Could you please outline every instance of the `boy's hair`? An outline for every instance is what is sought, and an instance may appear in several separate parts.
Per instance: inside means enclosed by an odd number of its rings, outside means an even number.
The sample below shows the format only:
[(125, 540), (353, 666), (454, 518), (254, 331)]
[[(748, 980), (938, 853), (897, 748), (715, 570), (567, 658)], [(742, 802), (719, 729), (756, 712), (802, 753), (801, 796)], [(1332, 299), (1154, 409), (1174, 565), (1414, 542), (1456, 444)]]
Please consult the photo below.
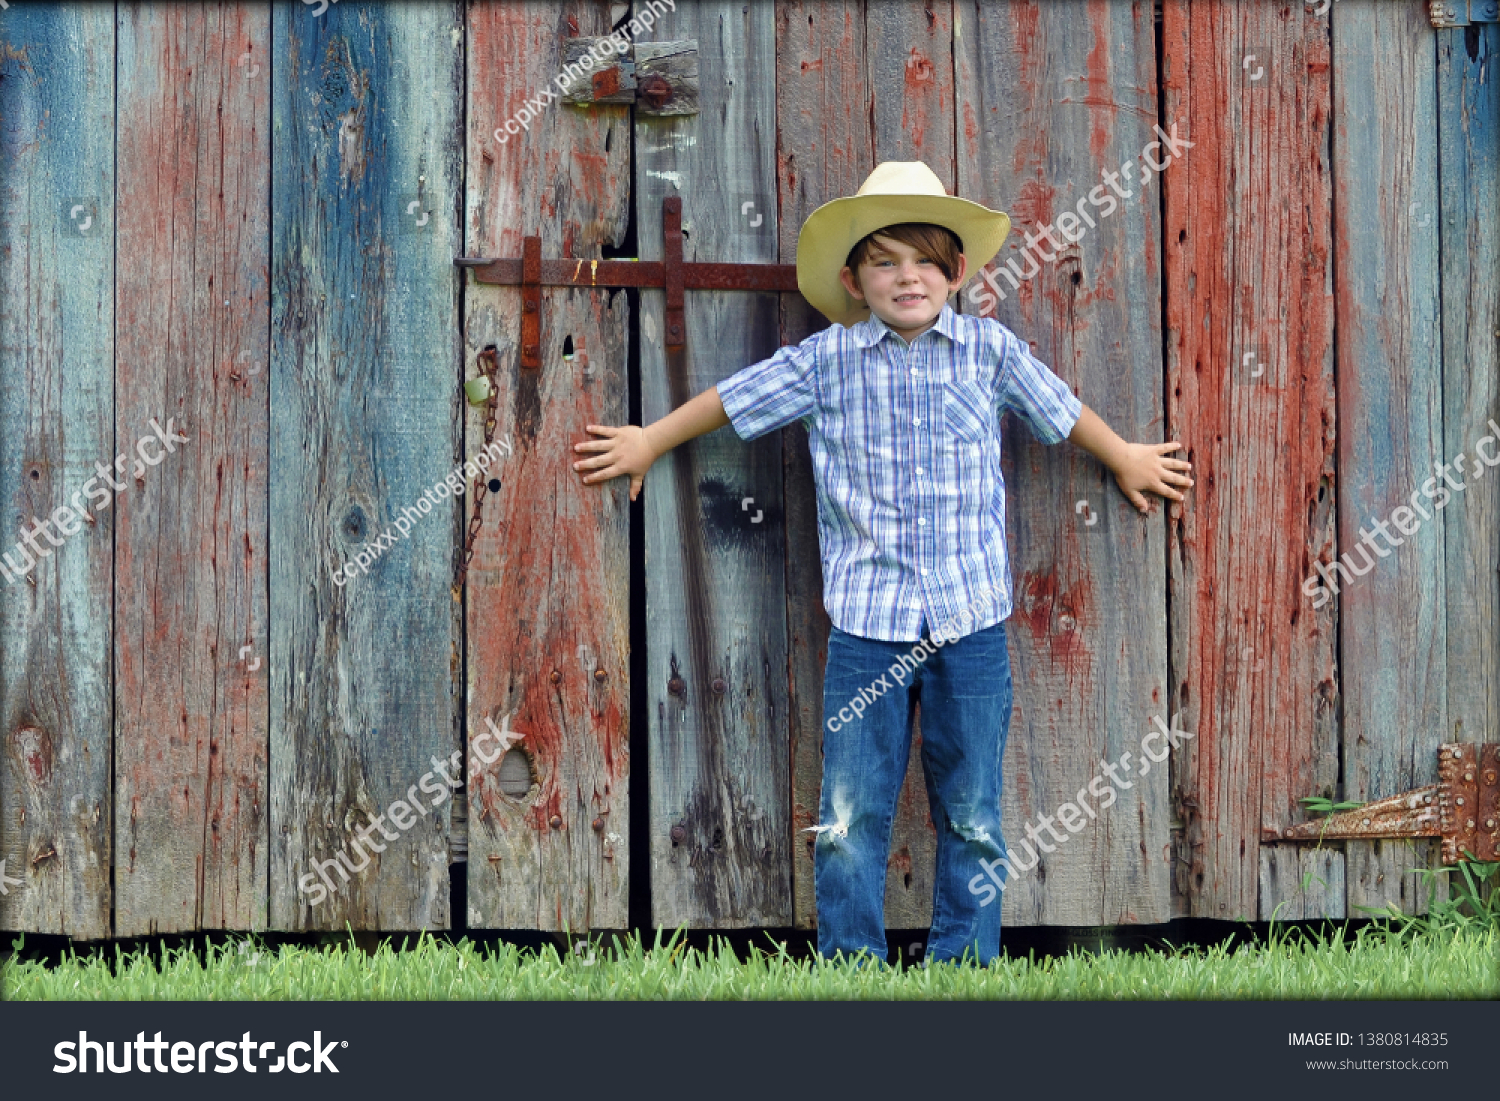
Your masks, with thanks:
[(944, 227), (929, 223), (913, 223), (894, 224), (875, 231), (859, 240), (850, 251), (846, 261), (856, 285), (863, 289), (859, 279), (859, 266), (873, 253), (885, 253), (883, 247), (874, 241), (875, 236), (880, 235), (904, 244), (930, 257), (938, 266), (948, 281), (952, 281), (958, 269), (959, 255), (962, 251), (962, 242), (954, 232)]

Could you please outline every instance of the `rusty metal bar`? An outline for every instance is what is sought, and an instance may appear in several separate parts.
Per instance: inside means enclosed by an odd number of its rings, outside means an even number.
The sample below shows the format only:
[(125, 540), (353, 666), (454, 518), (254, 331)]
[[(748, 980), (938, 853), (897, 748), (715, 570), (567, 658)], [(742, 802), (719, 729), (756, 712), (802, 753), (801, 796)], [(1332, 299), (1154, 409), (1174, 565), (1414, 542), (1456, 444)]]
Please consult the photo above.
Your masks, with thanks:
[(681, 197), (669, 196), (663, 202), (664, 257), (665, 321), (666, 334), (665, 347), (670, 350), (685, 347), (685, 336), (683, 256), (683, 238), (681, 222)]
[[(560, 259), (541, 261), (540, 286), (664, 288), (666, 266), (660, 261)], [(778, 292), (798, 291), (795, 265), (686, 262), (680, 266), (685, 290), (732, 290)], [(455, 265), (469, 269), (475, 282), (488, 285), (517, 285), (523, 282), (521, 260), (508, 258), (460, 257), (455, 259)]]
[(1436, 784), (1369, 803), (1357, 809), (1329, 814), (1324, 818), (1297, 824), (1280, 831), (1279, 840), (1312, 840), (1397, 838), (1441, 836), (1439, 801), (1443, 785)]
[(1438, 749), (1440, 783), (1368, 803), (1362, 807), (1266, 833), (1264, 840), (1314, 841), (1325, 840), (1442, 837), (1442, 864), (1453, 865), (1467, 859), (1469, 851), (1480, 861), (1500, 860), (1500, 744), (1445, 744)]
[(541, 364), (540, 350), (541, 338), (540, 324), (541, 246), (540, 237), (527, 237), (523, 239), (522, 275), (523, 315), (522, 319), (521, 364), (522, 368), (539, 368)]

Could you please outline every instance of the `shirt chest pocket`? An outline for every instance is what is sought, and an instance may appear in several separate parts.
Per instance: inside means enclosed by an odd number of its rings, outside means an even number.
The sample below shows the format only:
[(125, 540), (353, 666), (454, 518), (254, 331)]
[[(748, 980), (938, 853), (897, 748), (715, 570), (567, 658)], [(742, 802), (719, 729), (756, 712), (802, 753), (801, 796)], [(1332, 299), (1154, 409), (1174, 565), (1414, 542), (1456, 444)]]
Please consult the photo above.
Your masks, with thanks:
[(952, 382), (944, 384), (944, 417), (948, 430), (960, 440), (972, 443), (983, 441), (993, 430), (994, 414), (987, 385), (977, 382)]

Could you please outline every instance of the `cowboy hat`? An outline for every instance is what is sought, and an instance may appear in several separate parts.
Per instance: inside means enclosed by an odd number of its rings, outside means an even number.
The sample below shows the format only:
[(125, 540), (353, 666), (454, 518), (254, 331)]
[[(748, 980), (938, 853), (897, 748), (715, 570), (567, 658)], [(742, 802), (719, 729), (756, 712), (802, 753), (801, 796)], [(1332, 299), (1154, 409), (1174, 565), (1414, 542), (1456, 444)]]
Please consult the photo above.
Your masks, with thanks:
[(853, 246), (864, 237), (880, 229), (899, 223), (916, 222), (932, 223), (951, 230), (959, 237), (969, 265), (965, 283), (997, 254), (1010, 229), (1009, 215), (948, 194), (934, 172), (923, 162), (886, 161), (876, 166), (853, 197), (836, 198), (817, 208), (805, 221), (798, 237), (796, 260), (798, 288), (807, 301), (834, 323), (851, 326), (869, 317), (869, 305), (850, 296), (838, 277)]

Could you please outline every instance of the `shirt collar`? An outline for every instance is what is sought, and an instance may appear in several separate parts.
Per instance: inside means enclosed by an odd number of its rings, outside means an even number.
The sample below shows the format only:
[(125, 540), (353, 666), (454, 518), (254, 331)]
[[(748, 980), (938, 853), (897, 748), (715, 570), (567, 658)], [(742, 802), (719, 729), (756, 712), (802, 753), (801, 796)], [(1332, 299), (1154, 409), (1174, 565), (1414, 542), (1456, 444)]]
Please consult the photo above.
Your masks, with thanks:
[[(856, 324), (851, 331), (854, 341), (862, 348), (870, 348), (879, 343), (886, 335), (894, 332), (881, 318), (872, 311), (867, 319)], [(928, 331), (935, 330), (955, 342), (963, 344), (965, 340), (955, 312), (946, 301), (932, 328), (919, 335), (918, 339)]]

